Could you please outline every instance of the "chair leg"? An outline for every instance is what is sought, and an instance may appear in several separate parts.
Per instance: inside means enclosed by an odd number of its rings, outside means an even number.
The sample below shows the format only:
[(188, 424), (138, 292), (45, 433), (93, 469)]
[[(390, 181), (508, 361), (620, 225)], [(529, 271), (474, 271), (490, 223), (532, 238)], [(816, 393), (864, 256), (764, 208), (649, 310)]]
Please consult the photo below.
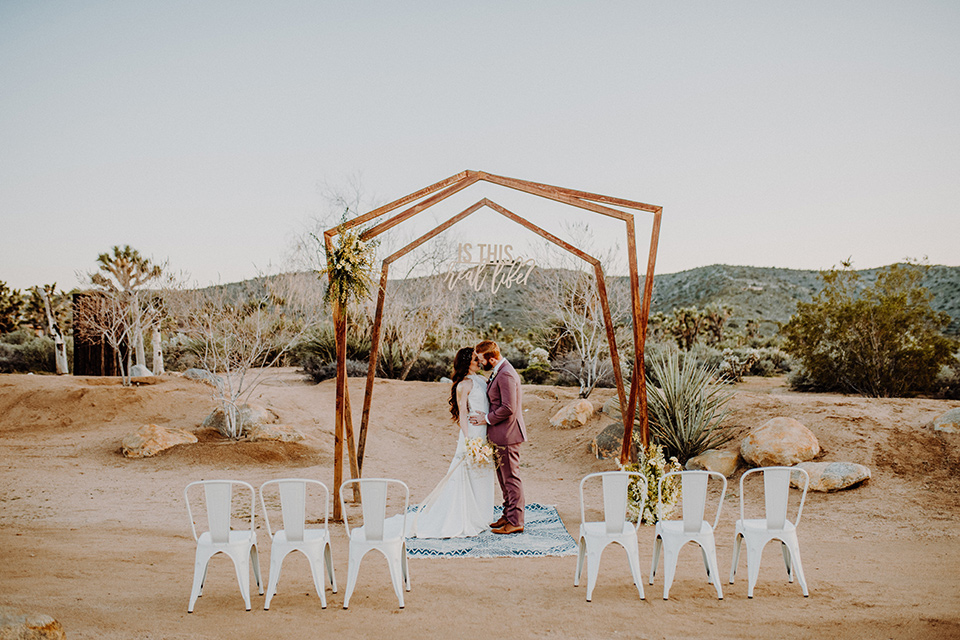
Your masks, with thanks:
[(241, 594), (243, 598), (246, 610), (250, 612), (251, 608), (249, 583), (250, 575), (249, 555), (245, 554), (239, 558), (230, 556), (234, 563), (237, 577), (240, 587)]
[(754, 589), (759, 575), (760, 564), (762, 557), (762, 552), (765, 545), (763, 542), (755, 542), (751, 544), (750, 540), (745, 540), (747, 549), (748, 588), (748, 598), (753, 598)]
[(349, 550), (348, 565), (348, 573), (347, 584), (344, 599), (343, 608), (348, 609), (349, 601), (355, 587), (357, 578), (358, 571), (364, 552), (352, 548)]
[(325, 591), (324, 573), (325, 573), (324, 565), (325, 565), (323, 553), (317, 556), (308, 556), (313, 581), (321, 603), (321, 608), (325, 609), (327, 606)]
[(781, 541), (781, 549), (788, 577), (788, 581), (793, 584), (794, 578), (794, 573), (792, 569), (790, 553), (787, 546), (785, 542)]
[(404, 590), (403, 585), (404, 580), (403, 575), (402, 559), (399, 554), (392, 554), (388, 562), (392, 584), (398, 599), (400, 609), (404, 609), (404, 603), (403, 594)]
[(325, 564), (328, 577), (333, 593), (337, 593), (337, 587), (332, 559), (332, 554), (331, 545), (327, 543), (324, 548), (324, 552)]
[(197, 599), (200, 597), (203, 583), (205, 580), (208, 563), (211, 556), (200, 553), (199, 548), (195, 560), (194, 576), (188, 608), (188, 613), (192, 613)]
[(586, 547), (585, 539), (581, 537), (578, 544), (578, 555), (575, 573), (574, 582), (575, 587), (579, 586), (579, 584), (585, 559)]
[(674, 545), (665, 543), (663, 544), (664, 582), (663, 600), (667, 600), (669, 596), (669, 591), (673, 581), (679, 552), (680, 548), (674, 548)]
[(701, 553), (703, 562), (707, 576), (709, 584), (714, 584), (714, 576), (711, 567), (710, 562), (707, 556), (707, 552), (701, 544), (700, 549)]
[(588, 547), (586, 562), (587, 566), (587, 588), (586, 599), (588, 602), (592, 600), (592, 594), (595, 587), (599, 571), (599, 567), (602, 554), (604, 548), (596, 549), (591, 549)]
[(801, 587), (804, 597), (808, 597), (809, 593), (802, 566), (799, 545), (796, 539), (790, 541), (789, 550), (792, 560), (792, 571), (797, 577)]
[(645, 599), (639, 563), (639, 552), (635, 540), (633, 544), (629, 544), (625, 547), (633, 579), (638, 591), (641, 600)]
[(716, 555), (715, 543), (712, 536), (701, 545), (701, 550), (705, 560), (710, 578), (715, 587), (719, 601), (723, 599), (721, 582), (718, 577), (718, 569)]
[(404, 585), (407, 592), (411, 591), (410, 577), (408, 565), (407, 551), (404, 541), (401, 551), (401, 564), (402, 568)]
[(264, 586), (262, 581), (259, 560), (258, 546), (254, 545), (251, 548), (250, 557), (257, 586), (259, 595), (264, 595)]
[(271, 549), (271, 557), (266, 595), (264, 605), (264, 610), (268, 610), (273, 597), (276, 593), (280, 573), (285, 555), (280, 554), (278, 547), (274, 546)]
[(734, 584), (735, 575), (738, 565), (740, 554), (742, 541), (742, 537), (739, 533), (735, 535), (735, 540), (730, 575), (729, 584)]
[(649, 575), (649, 585), (654, 585), (654, 577), (658, 568), (660, 554), (662, 547), (662, 538), (658, 536), (655, 540), (650, 574)]

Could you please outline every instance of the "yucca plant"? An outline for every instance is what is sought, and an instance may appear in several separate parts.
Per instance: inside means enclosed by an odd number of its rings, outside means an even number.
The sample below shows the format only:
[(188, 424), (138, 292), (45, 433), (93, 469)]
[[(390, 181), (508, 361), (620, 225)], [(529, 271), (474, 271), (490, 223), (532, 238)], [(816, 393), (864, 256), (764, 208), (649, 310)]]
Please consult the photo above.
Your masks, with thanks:
[(710, 449), (719, 447), (732, 439), (732, 434), (723, 423), (730, 413), (725, 404), (734, 396), (723, 384), (714, 382), (716, 371), (711, 368), (699, 365), (691, 358), (684, 358), (681, 365), (678, 353), (672, 352), (652, 363), (652, 374), (657, 384), (648, 381), (647, 390), (650, 432), (653, 440), (664, 446), (667, 458), (675, 457), (682, 463)]

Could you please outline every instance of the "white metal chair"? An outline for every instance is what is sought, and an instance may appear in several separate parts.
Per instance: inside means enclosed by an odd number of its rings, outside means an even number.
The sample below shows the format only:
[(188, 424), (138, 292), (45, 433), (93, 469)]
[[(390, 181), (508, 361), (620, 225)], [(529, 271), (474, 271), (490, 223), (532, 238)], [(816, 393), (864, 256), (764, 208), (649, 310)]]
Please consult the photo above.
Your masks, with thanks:
[[(251, 563), (260, 595), (264, 593), (260, 572), (255, 525), (255, 492), (252, 486), (242, 481), (226, 480), (193, 481), (183, 490), (194, 537), (197, 542), (193, 584), (188, 609), (192, 613), (197, 598), (201, 595), (210, 557), (222, 552), (230, 557), (234, 564), (241, 592), (247, 612), (251, 609), (249, 584)], [(249, 530), (233, 530), (231, 524), (232, 491), (235, 484), (250, 492), (249, 516)], [(202, 486), (207, 517), (208, 529), (199, 535), (190, 502), (189, 493), (194, 486)]]
[[(381, 478), (347, 480), (341, 485), (339, 493), (346, 532), (349, 542), (348, 575), (343, 607), (347, 609), (356, 583), (359, 567), (365, 554), (372, 549), (380, 551), (387, 560), (394, 589), (399, 601), (399, 608), (404, 609), (403, 590), (410, 591), (410, 583), (405, 542), (406, 518), (409, 505), (409, 488), (403, 481)], [(345, 496), (347, 489), (353, 490), (354, 485), (359, 486), (361, 498), (363, 525), (351, 528), (348, 521)], [(388, 490), (391, 486), (403, 490), (403, 510), (388, 518), (386, 514)]]
[[(747, 548), (748, 598), (752, 598), (759, 573), (763, 549), (770, 540), (779, 540), (789, 580), (792, 584), (796, 574), (805, 597), (809, 595), (802, 567), (797, 532), (809, 483), (809, 474), (803, 469), (784, 467), (762, 467), (747, 471), (740, 478), (740, 519), (736, 521), (734, 550), (729, 583), (733, 585), (741, 549), (741, 543), (745, 542)], [(747, 477), (758, 472), (763, 476), (765, 517), (757, 519), (745, 519), (744, 481)], [(805, 480), (794, 522), (787, 519), (791, 473), (798, 473)]]
[[(632, 477), (638, 478), (642, 483), (640, 514), (643, 510), (642, 501), (647, 492), (647, 483), (642, 474), (634, 472), (603, 472), (589, 474), (582, 479), (580, 485), (581, 524), (579, 529), (578, 554), (574, 585), (578, 587), (585, 559), (587, 564), (587, 584), (586, 601), (591, 601), (599, 570), (600, 559), (604, 549), (611, 543), (618, 543), (625, 549), (633, 580), (637, 587), (641, 599), (645, 599), (640, 572), (637, 531), (640, 516), (636, 525), (626, 519), (628, 484)], [(584, 485), (592, 478), (600, 478), (603, 498), (603, 521), (587, 522), (585, 512)]]
[[(667, 601), (674, 576), (679, 551), (688, 541), (699, 544), (709, 581), (715, 586), (718, 599), (723, 599), (717, 565), (714, 531), (718, 523), (727, 486), (726, 478), (720, 473), (709, 471), (675, 471), (663, 475), (658, 484), (658, 521), (655, 528), (656, 537), (649, 582), (652, 586), (658, 565), (661, 547), (664, 555), (664, 587), (663, 598)], [(673, 476), (680, 476), (681, 486), (682, 520), (663, 520), (662, 499), (663, 483)], [(708, 481), (711, 475), (722, 480), (722, 488), (717, 505), (716, 515), (712, 525), (703, 519), (706, 505)]]
[[(307, 557), (315, 586), (323, 608), (327, 607), (324, 579), (324, 572), (335, 594), (337, 590), (332, 559), (328, 521), (330, 494), (325, 484), (315, 479), (272, 479), (259, 487), (260, 500), (268, 532), (272, 540), (269, 577), (264, 609), (268, 611), (272, 598), (275, 594), (283, 561), (290, 552), (299, 551)], [(323, 528), (306, 528), (307, 500), (309, 486), (317, 487), (322, 490)], [(272, 530), (263, 490), (271, 492), (275, 489), (279, 495), (283, 527), (275, 532)], [(316, 500), (316, 492), (312, 492), (312, 499)]]

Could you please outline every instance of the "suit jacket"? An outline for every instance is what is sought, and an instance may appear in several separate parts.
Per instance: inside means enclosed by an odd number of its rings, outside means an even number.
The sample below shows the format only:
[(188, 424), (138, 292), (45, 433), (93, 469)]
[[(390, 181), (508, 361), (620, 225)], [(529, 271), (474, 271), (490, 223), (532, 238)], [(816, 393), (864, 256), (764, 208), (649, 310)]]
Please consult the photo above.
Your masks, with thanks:
[(488, 427), (487, 432), (488, 438), (492, 443), (502, 446), (524, 442), (527, 438), (523, 418), (521, 382), (520, 376), (508, 361), (504, 360), (499, 370), (489, 383), (487, 389), (487, 393), (489, 401), (489, 411), (487, 415)]

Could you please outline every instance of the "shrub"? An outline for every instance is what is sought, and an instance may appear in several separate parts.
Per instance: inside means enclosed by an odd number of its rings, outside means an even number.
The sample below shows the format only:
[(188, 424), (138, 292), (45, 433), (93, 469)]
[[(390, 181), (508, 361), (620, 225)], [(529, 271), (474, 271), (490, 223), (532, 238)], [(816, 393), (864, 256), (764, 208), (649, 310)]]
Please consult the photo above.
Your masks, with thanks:
[(519, 371), (524, 383), (529, 384), (548, 384), (550, 380), (554, 377), (554, 373), (549, 365), (537, 362), (528, 367)]
[(932, 294), (920, 284), (928, 267), (912, 264), (892, 265), (878, 271), (875, 283), (862, 289), (856, 272), (845, 262), (842, 269), (820, 272), (825, 287), (808, 302), (798, 302), (796, 313), (783, 328), (784, 350), (797, 357), (804, 370), (793, 376), (798, 388), (822, 391), (846, 391), (874, 397), (907, 396), (934, 389), (940, 368), (951, 360), (956, 343), (941, 333), (951, 321), (947, 313), (933, 311), (931, 304)]
[[(313, 381), (318, 383), (328, 379), (335, 378), (337, 370), (336, 361), (331, 361), (322, 363), (312, 358), (306, 360), (301, 362), (301, 366), (304, 373), (311, 377)], [(367, 363), (348, 359), (346, 362), (347, 377), (365, 377), (368, 372), (368, 367)]]
[[(4, 342), (0, 342), (0, 373), (5, 373), (56, 372), (56, 356), (54, 340), (45, 336), (37, 337), (31, 332), (19, 331), (4, 336)], [(21, 340), (25, 333), (30, 339)], [(12, 343), (6, 342), (7, 337), (11, 339)]]
[(724, 407), (733, 395), (721, 385), (713, 383), (715, 370), (699, 365), (691, 358), (685, 359), (681, 365), (679, 356), (675, 353), (651, 363), (656, 383), (648, 381), (647, 388), (650, 432), (654, 440), (665, 447), (665, 455), (677, 458), (682, 463), (708, 449), (716, 448), (729, 441), (733, 437), (723, 423), (730, 411)]

